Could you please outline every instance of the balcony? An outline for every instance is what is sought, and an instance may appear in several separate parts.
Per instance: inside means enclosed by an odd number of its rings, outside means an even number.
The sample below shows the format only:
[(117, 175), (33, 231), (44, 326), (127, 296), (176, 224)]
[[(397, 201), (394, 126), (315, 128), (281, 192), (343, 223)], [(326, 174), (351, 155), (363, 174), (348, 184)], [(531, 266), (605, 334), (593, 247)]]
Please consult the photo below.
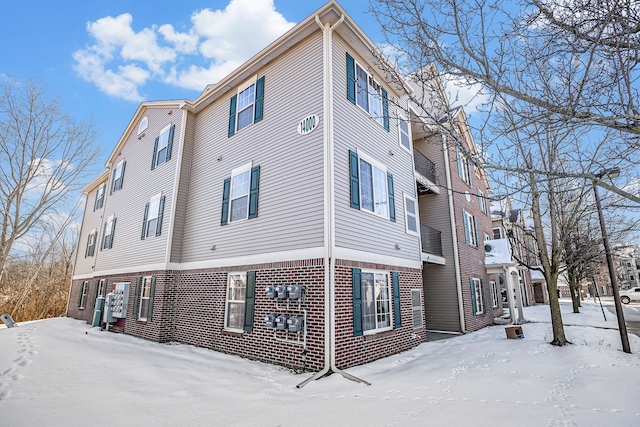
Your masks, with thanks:
[(418, 184), (418, 190), (420, 194), (429, 193), (434, 193), (439, 194), (439, 189), (436, 184), (436, 173), (435, 164), (418, 150), (413, 148), (415, 168), (415, 177)]
[(439, 257), (443, 257), (442, 245), (441, 236), (441, 232), (426, 225), (420, 223), (420, 232), (421, 236), (422, 252), (425, 253), (435, 255)]

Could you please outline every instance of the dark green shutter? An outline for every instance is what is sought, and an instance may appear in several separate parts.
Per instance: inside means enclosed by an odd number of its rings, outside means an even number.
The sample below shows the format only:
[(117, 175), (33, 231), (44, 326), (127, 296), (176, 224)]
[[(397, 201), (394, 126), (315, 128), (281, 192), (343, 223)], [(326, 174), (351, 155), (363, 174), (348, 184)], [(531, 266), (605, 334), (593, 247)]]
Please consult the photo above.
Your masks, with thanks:
[(147, 223), (149, 207), (150, 207), (150, 203), (146, 203), (145, 206), (143, 220), (142, 231), (141, 236), (141, 240), (144, 240), (146, 236)]
[(112, 194), (115, 189), (115, 175), (116, 169), (114, 169), (112, 173), (112, 176), (110, 188), (110, 195)]
[(474, 283), (473, 278), (470, 278), (471, 299), (472, 299), (472, 313), (475, 317), (477, 315), (476, 312), (476, 299)]
[(81, 282), (81, 286), (79, 294), (78, 305), (78, 307), (81, 307), (83, 291), (85, 286), (85, 281)]
[(114, 218), (112, 228), (111, 236), (108, 248), (112, 248), (114, 239), (116, 224), (117, 218)]
[(259, 121), (263, 119), (264, 99), (264, 83), (265, 77), (263, 76), (257, 80), (256, 85), (255, 111), (254, 119), (254, 123)]
[(388, 131), (390, 131), (390, 125), (388, 107), (388, 95), (386, 89), (382, 88), (381, 87), (382, 96), (383, 118), (384, 128)]
[(357, 268), (352, 268), (352, 278), (353, 300), (353, 322), (354, 336), (363, 336), (362, 317), (362, 307), (361, 284), (361, 269)]
[(248, 217), (249, 219), (258, 217), (258, 204), (259, 186), (260, 166), (256, 166), (251, 169), (250, 187), (249, 202), (249, 210)]
[(469, 180), (468, 182), (469, 186), (473, 187), (472, 167), (472, 161), (471, 163), (470, 159), (467, 159), (467, 165)]
[(245, 307), (245, 314), (243, 330), (249, 332), (253, 331), (254, 316), (255, 308), (255, 298), (256, 276), (256, 271), (248, 271), (247, 274), (246, 290)]
[(229, 119), (228, 130), (228, 137), (232, 136), (235, 132), (236, 122), (236, 111), (237, 95), (233, 95), (230, 101)]
[(392, 222), (396, 222), (395, 205), (395, 201), (393, 181), (393, 176), (391, 173), (387, 173), (388, 187), (388, 195), (389, 205), (390, 219)]
[(465, 242), (470, 243), (471, 234), (470, 228), (470, 224), (468, 224), (468, 218), (466, 214), (466, 212), (463, 208), (462, 213), (463, 224), (465, 236)]
[(136, 282), (134, 296), (133, 313), (133, 317), (134, 319), (138, 319), (139, 315), (139, 309), (141, 281), (141, 277), (137, 277)]
[(97, 206), (99, 190), (96, 193), (96, 198), (95, 196), (93, 211), (95, 212), (97, 208)]
[(487, 296), (484, 279), (481, 279), (481, 290), (483, 297), (483, 307), (484, 313), (487, 313), (488, 312), (487, 305), (488, 301)]
[(231, 178), (224, 179), (223, 188), (222, 210), (221, 215), (221, 226), (227, 225), (228, 221), (229, 206), (230, 190)]
[(157, 154), (159, 142), (159, 137), (156, 137), (155, 139), (153, 153), (151, 168), (151, 170), (154, 170), (156, 165), (157, 158)]
[(172, 148), (174, 136), (175, 124), (172, 124), (170, 128), (169, 133), (167, 146), (166, 157), (166, 161), (170, 160), (172, 151)]
[(360, 209), (359, 184), (359, 177), (358, 158), (358, 154), (349, 149), (349, 162), (350, 184), (350, 203), (352, 208)]
[(93, 233), (90, 233), (87, 239), (87, 242), (85, 252), (85, 257), (86, 259), (89, 255), (89, 244), (91, 237)]
[(474, 223), (474, 230), (476, 239), (476, 245), (474, 246), (480, 247), (479, 232), (477, 219), (474, 215), (473, 219)]
[(346, 53), (347, 82), (347, 96), (348, 100), (355, 104), (356, 104), (356, 93), (355, 70), (355, 62), (353, 57), (348, 53)]
[(151, 278), (149, 297), (148, 303), (147, 322), (148, 322), (152, 321), (153, 305), (154, 298), (155, 292), (156, 278), (155, 276)]
[(156, 224), (156, 230), (155, 235), (160, 237), (162, 229), (163, 214), (165, 202), (165, 196), (160, 197), (159, 206), (157, 221)]
[(101, 239), (100, 250), (103, 250), (105, 247), (105, 237), (106, 229), (108, 221), (103, 224), (103, 231)]
[(402, 327), (401, 314), (400, 296), (400, 292), (399, 273), (397, 272), (391, 272), (392, 279), (394, 312), (395, 328), (397, 329)]

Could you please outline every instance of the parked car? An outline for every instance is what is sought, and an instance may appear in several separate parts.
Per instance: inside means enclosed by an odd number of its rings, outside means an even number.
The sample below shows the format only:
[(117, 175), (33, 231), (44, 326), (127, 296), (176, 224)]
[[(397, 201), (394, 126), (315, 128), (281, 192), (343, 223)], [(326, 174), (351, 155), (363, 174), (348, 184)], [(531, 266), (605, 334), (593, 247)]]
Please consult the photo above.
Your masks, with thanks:
[(620, 301), (625, 304), (628, 304), (632, 301), (636, 301), (640, 302), (640, 287), (634, 287), (624, 291), (620, 291)]

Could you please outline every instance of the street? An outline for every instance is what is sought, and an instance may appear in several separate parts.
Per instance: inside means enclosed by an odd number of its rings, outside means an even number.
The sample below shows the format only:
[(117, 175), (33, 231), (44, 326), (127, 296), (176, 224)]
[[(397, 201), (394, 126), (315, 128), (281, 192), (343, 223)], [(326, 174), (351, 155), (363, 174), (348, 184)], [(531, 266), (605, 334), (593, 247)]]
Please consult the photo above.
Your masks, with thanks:
[[(627, 326), (627, 330), (629, 334), (635, 334), (636, 336), (640, 336), (640, 303), (632, 302), (628, 304), (622, 304), (625, 321)], [(603, 305), (605, 305), (608, 311), (607, 315), (616, 316), (615, 306), (613, 301), (609, 301), (603, 300)]]

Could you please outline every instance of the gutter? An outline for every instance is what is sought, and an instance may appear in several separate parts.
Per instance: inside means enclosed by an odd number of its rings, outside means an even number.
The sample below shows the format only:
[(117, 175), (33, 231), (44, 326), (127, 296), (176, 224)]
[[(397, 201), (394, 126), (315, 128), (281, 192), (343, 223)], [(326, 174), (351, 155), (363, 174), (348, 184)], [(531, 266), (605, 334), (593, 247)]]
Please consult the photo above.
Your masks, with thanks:
[(334, 168), (333, 109), (333, 72), (332, 49), (332, 32), (346, 19), (344, 13), (332, 27), (329, 23), (322, 24), (318, 14), (314, 19), (323, 32), (323, 106), (324, 121), (323, 125), (324, 139), (324, 192), (325, 202), (324, 245), (325, 249), (324, 260), (325, 297), (324, 302), (325, 331), (324, 338), (325, 349), (323, 369), (295, 387), (300, 388), (311, 382), (331, 373), (338, 373), (348, 379), (370, 385), (370, 383), (345, 372), (336, 367), (335, 319), (335, 217)]

